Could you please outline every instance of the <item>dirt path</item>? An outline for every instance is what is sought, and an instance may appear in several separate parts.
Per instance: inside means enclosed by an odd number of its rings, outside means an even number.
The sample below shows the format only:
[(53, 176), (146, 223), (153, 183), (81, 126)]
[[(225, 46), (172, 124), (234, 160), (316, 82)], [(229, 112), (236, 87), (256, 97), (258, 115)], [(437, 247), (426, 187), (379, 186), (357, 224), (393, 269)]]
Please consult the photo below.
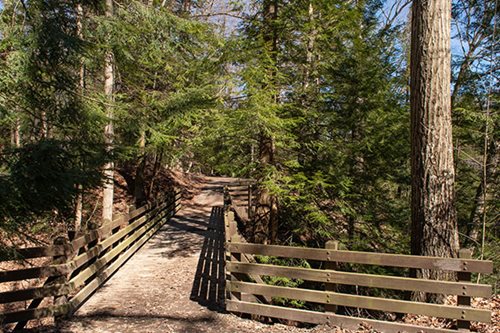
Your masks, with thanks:
[(221, 236), (222, 223), (217, 223), (221, 217), (223, 200), (222, 187), (233, 180), (228, 178), (207, 178), (207, 182), (200, 185), (200, 191), (183, 209), (156, 234), (106, 283), (77, 311), (76, 315), (61, 328), (61, 332), (174, 332), (178, 333), (207, 332), (227, 333), (238, 332), (287, 332), (307, 331), (282, 325), (267, 325), (228, 314), (223, 311), (224, 281), (224, 245)]

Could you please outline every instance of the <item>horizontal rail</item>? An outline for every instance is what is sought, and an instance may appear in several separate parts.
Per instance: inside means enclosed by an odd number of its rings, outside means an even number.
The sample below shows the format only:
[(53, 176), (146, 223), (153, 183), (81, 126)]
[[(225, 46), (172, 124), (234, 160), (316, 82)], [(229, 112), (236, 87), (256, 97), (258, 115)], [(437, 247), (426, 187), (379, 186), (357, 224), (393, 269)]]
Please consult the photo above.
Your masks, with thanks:
[(61, 304), (63, 305), (45, 307), (43, 308), (36, 308), (17, 311), (13, 312), (3, 313), (0, 318), (0, 323), (5, 324), (44, 318), (58, 315), (62, 315), (68, 312), (69, 306), (68, 304)]
[[(79, 268), (93, 258), (99, 257), (105, 251), (103, 256), (84, 269), (70, 281), (63, 284), (48, 285), (41, 287), (10, 291), (0, 293), (0, 304), (22, 301), (33, 299), (38, 300), (48, 297), (67, 295), (84, 285), (68, 303), (60, 305), (14, 311), (0, 314), (0, 323), (4, 324), (16, 322), (25, 322), (29, 320), (67, 314), (73, 311), (101, 285), (149, 239), (170, 217), (174, 216), (180, 205), (181, 194), (179, 193), (166, 199), (161, 203), (155, 202), (136, 209), (128, 214), (124, 214), (95, 230), (88, 231), (86, 235), (77, 238), (69, 245), (59, 245), (22, 249), (18, 250), (16, 254), (25, 257), (62, 256), (62, 259), (72, 254), (81, 247), (99, 239), (99, 237), (106, 237), (88, 251), (77, 256), (68, 262), (60, 260), (53, 261), (51, 265), (0, 272), (0, 282), (16, 281), (21, 280), (66, 275)], [(132, 220), (132, 222), (113, 234), (109, 234), (112, 230)], [(106, 252), (113, 244), (118, 244)]]
[[(67, 274), (84, 264), (81, 260), (82, 257), (85, 257), (85, 253), (73, 261), (67, 263), (56, 265), (50, 265), (39, 267), (35, 267), (6, 271), (0, 271), (0, 283), (38, 278), (57, 276)], [(97, 239), (101, 233), (102, 229), (98, 229), (97, 232), (90, 232), (91, 236), (87, 235), (80, 237), (75, 241), (80, 242), (83, 238), (88, 242), (90, 242)], [(88, 257), (94, 257), (99, 254), (95, 251), (90, 250)], [(114, 237), (112, 242), (108, 242), (110, 245), (120, 239), (114, 240)], [(114, 236), (113, 234), (110, 238)]]
[(402, 332), (413, 333), (457, 333), (456, 330), (426, 327), (401, 323), (381, 321), (372, 319), (368, 319), (345, 316), (331, 313), (324, 313), (307, 310), (294, 309), (271, 305), (260, 304), (231, 300), (226, 300), (226, 310), (234, 312), (245, 313), (262, 316), (316, 324), (325, 324), (331, 326), (337, 326), (345, 329), (349, 329), (357, 331), (360, 327), (364, 327), (368, 326), (375, 330), (386, 333), (398, 333)]
[(4, 292), (0, 293), (0, 304), (29, 300), (33, 299), (42, 298), (61, 295), (66, 294), (71, 291), (71, 287), (64, 285), (53, 285), (51, 286), (45, 286), (41, 287), (18, 290)]
[[(101, 285), (119, 268), (152, 236), (162, 227), (164, 223), (157, 223), (145, 233), (141, 235), (141, 238), (130, 247), (109, 266), (99, 273), (98, 273), (96, 277), (77, 293), (69, 302), (72, 311), (76, 310), (97, 288)], [(167, 219), (174, 215), (174, 211), (168, 211), (166, 218)]]
[(114, 259), (128, 246), (132, 244), (136, 240), (142, 236), (145, 232), (163, 218), (167, 216), (171, 212), (168, 212), (164, 215), (159, 215), (144, 225), (139, 229), (131, 236), (100, 258), (94, 263), (80, 272), (77, 276), (70, 280), (69, 284), (75, 287), (75, 288), (83, 285), (85, 281)]
[(447, 258), (407, 255), (337, 250), (284, 246), (256, 244), (242, 243), (227, 243), (228, 251), (235, 253), (243, 253), (291, 258), (297, 258), (322, 261), (364, 264), (397, 267), (444, 270), (453, 271), (461, 271), (483, 273), (492, 273), (493, 269), (493, 261), (483, 260)]
[[(142, 214), (144, 214), (150, 211), (156, 207), (156, 203), (154, 204), (148, 204), (132, 211), (132, 212), (123, 215), (113, 220), (113, 222), (104, 225), (98, 229), (91, 231), (84, 235), (79, 237), (72, 241), (73, 250), (77, 250), (82, 247), (96, 240), (100, 237), (107, 234), (109, 232), (122, 224), (122, 218), (126, 217), (130, 220), (138, 217)], [(175, 201), (176, 202), (179, 200), (176, 194)], [(170, 202), (171, 205), (174, 202)]]
[(228, 281), (228, 291), (246, 293), (276, 297), (280, 297), (300, 300), (324, 304), (333, 304), (343, 306), (361, 308), (399, 313), (406, 313), (452, 319), (458, 319), (470, 321), (476, 321), (488, 323), (491, 322), (491, 315), (490, 311), (470, 308), (406, 301), (365, 296), (344, 294), (335, 292), (311, 290), (258, 284), (252, 283), (232, 281)]
[(17, 281), (38, 278), (42, 278), (46, 277), (57, 276), (69, 273), (70, 270), (66, 264), (62, 264), (58, 265), (54, 265), (39, 267), (34, 267), (30, 268), (20, 269), (9, 271), (0, 271), (0, 283), (13, 281)]
[[(72, 260), (69, 264), (73, 271), (77, 269), (93, 258), (97, 257), (103, 251), (108, 248), (116, 242), (119, 241), (126, 236), (131, 232), (138, 228), (142, 225), (147, 222), (148, 216), (144, 215), (126, 227), (120, 230), (114, 234), (103, 240), (99, 243), (86, 252), (78, 256)], [(169, 203), (165, 203), (158, 206), (152, 210), (147, 213), (157, 213), (162, 211)], [(171, 206), (172, 204), (168, 205)]]
[(40, 247), (36, 247), (13, 249), (12, 252), (13, 257), (9, 256), (6, 258), (1, 258), (0, 261), (8, 261), (28, 259), (57, 256), (64, 255), (71, 253), (71, 248), (67, 246), (63, 245), (50, 245), (52, 246)]
[(411, 278), (356, 273), (328, 270), (280, 266), (264, 264), (250, 263), (242, 263), (228, 262), (226, 265), (228, 271), (245, 274), (277, 276), (319, 282), (325, 282), (337, 284), (352, 285), (379, 288), (399, 290), (417, 291), (450, 295), (472, 296), (481, 297), (490, 297), (492, 292), (492, 285), (482, 285), (473, 283), (430, 280)]

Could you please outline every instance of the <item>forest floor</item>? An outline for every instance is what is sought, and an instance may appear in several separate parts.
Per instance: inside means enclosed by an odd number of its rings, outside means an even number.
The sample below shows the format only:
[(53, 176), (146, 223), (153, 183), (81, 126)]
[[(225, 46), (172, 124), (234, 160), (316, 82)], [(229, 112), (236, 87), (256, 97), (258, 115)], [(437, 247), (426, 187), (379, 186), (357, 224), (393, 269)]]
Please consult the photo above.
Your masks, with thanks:
[[(224, 286), (223, 287), (224, 273), (223, 267), (224, 247), (221, 228), (217, 227), (216, 222), (220, 221), (222, 210), (211, 208), (223, 206), (222, 187), (235, 180), (230, 178), (215, 178), (207, 177), (198, 179), (194, 184), (194, 190), (183, 203), (183, 207), (176, 217), (167, 223), (110, 279), (81, 307), (73, 318), (62, 324), (57, 331), (70, 333), (97, 332), (144, 332), (186, 333), (205, 332), (229, 333), (236, 332), (248, 333), (263, 332), (296, 332), (300, 333), (349, 332), (339, 328), (326, 327), (302, 328), (279, 324), (270, 325), (229, 314), (223, 310)], [(360, 328), (359, 332), (374, 332), (366, 328)], [(495, 332), (487, 329), (482, 332)]]

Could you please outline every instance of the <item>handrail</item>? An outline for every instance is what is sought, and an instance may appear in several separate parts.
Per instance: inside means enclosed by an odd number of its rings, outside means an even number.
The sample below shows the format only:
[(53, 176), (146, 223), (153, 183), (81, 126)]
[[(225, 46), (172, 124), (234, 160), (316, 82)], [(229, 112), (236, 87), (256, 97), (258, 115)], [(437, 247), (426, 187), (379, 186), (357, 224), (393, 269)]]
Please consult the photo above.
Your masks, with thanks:
[[(0, 272), (0, 283), (38, 278), (48, 278), (43, 286), (24, 289), (0, 292), (0, 304), (29, 300), (33, 300), (28, 308), (22, 310), (0, 313), (0, 325), (17, 322), (15, 329), (22, 329), (29, 320), (55, 316), (71, 315), (77, 308), (125, 262), (180, 209), (182, 196), (177, 189), (173, 194), (163, 199), (152, 202), (117, 217), (110, 222), (104, 224), (95, 229), (87, 231), (70, 242), (43, 247), (35, 247), (15, 250), (19, 257), (28, 258), (53, 257), (53, 261), (49, 265)], [(54, 297), (54, 306), (39, 307), (42, 300), (47, 297)], [(89, 247), (80, 253), (76, 252), (84, 247)]]
[[(226, 187), (225, 194), (226, 268), (226, 310), (234, 312), (312, 323), (320, 323), (333, 324), (354, 329), (366, 322), (375, 329), (386, 332), (456, 332), (456, 330), (440, 328), (430, 328), (404, 323), (342, 316), (337, 314), (337, 306), (360, 308), (371, 310), (432, 316), (456, 320), (458, 328), (468, 330), (471, 321), (491, 322), (491, 311), (471, 308), (471, 297), (490, 297), (492, 290), (491, 286), (472, 283), (470, 279), (470, 273), (493, 273), (493, 261), (470, 259), (466, 250), (461, 250), (459, 258), (444, 258), (396, 254), (339, 250), (329, 242), (322, 248), (312, 248), (291, 246), (269, 245), (248, 243), (238, 231), (238, 211), (234, 205), (232, 192)], [(344, 263), (418, 269), (428, 269), (458, 272), (458, 281), (442, 281), (417, 278), (348, 272), (337, 270), (338, 263)], [(458, 295), (458, 306), (434, 304), (386, 297), (376, 297), (338, 292), (338, 285), (346, 285), (370, 288), (451, 295)], [(269, 256), (281, 258), (296, 258), (323, 262), (322, 269), (282, 266), (258, 263), (254, 256)], [(282, 277), (314, 282), (316, 287), (312, 289), (286, 287), (266, 284), (262, 278), (266, 276)], [(274, 298), (281, 298), (323, 304), (323, 312), (287, 308), (273, 303)], [(317, 290), (321, 285), (324, 290)]]

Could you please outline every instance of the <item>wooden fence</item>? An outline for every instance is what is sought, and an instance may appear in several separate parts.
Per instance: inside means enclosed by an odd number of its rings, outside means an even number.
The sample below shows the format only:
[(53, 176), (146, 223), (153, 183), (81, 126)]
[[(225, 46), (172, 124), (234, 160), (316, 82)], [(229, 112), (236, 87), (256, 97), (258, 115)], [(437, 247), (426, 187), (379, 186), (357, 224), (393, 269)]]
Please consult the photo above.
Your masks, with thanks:
[[(227, 190), (224, 220), (226, 248), (226, 307), (228, 311), (316, 324), (328, 324), (356, 330), (361, 324), (383, 332), (457, 332), (453, 329), (431, 328), (403, 323), (348, 316), (336, 313), (339, 307), (373, 310), (395, 313), (421, 315), (448, 319), (456, 323), (450, 326), (469, 332), (471, 321), (489, 323), (491, 319), (491, 311), (472, 308), (471, 297), (490, 297), (492, 292), (490, 285), (471, 283), (471, 273), (492, 274), (493, 266), (491, 261), (471, 259), (470, 250), (461, 249), (459, 258), (445, 258), (366, 252), (339, 250), (336, 242), (327, 242), (325, 249), (255, 244), (247, 243), (240, 234), (238, 225), (243, 220), (231, 205), (231, 196)], [(420, 279), (403, 276), (392, 276), (341, 271), (341, 263), (417, 269), (443, 270), (457, 272), (457, 282)], [(422, 292), (457, 296), (458, 306), (426, 303), (386, 297), (377, 297), (339, 292), (338, 285), (347, 285), (359, 287), (410, 292)], [(321, 263), (321, 269), (282, 266), (258, 263), (255, 256), (269, 256), (281, 258), (298, 258)], [(266, 284), (263, 279), (267, 276), (281, 277), (315, 282), (315, 286), (321, 286), (321, 290), (288, 287)], [(272, 301), (277, 298), (305, 301), (318, 305), (323, 312), (278, 306)]]
[[(106, 223), (69, 238), (57, 238), (52, 246), (15, 249), (16, 260), (30, 261), (33, 257), (44, 263), (35, 267), (0, 271), (0, 287), (24, 281), (32, 287), (21, 289), (17, 286), (12, 290), (0, 292), (0, 303), (6, 308), (12, 308), (16, 310), (0, 313), (0, 330), (7, 324), (17, 323), (14, 328), (16, 330), (24, 328), (29, 320), (51, 317), (65, 317), (71, 315), (100, 286), (115, 272), (171, 217), (180, 209), (181, 193), (177, 191), (165, 198), (133, 210)], [(19, 310), (20, 301), (30, 305)], [(37, 287), (33, 287), (36, 281), (40, 282)]]

